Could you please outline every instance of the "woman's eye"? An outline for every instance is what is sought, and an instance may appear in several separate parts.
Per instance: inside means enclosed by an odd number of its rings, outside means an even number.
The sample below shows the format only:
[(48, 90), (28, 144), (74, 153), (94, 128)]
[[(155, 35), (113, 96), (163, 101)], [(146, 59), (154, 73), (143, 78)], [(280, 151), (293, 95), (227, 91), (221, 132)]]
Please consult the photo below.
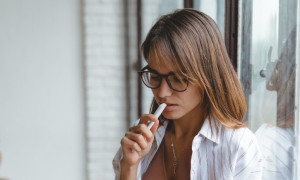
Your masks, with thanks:
[(175, 78), (173, 79), (177, 82), (180, 82), (179, 78)]
[(159, 80), (159, 76), (150, 75), (152, 76), (149, 77), (153, 80)]
[(187, 79), (183, 77), (181, 78), (174, 77), (174, 81), (179, 82), (186, 82), (187, 80)]

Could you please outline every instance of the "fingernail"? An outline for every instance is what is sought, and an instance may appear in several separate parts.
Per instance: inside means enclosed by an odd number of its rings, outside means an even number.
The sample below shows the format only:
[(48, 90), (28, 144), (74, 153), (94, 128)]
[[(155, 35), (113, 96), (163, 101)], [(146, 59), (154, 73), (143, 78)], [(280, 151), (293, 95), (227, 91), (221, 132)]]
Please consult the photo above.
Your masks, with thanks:
[(157, 119), (153, 116), (152, 119), (153, 120)]

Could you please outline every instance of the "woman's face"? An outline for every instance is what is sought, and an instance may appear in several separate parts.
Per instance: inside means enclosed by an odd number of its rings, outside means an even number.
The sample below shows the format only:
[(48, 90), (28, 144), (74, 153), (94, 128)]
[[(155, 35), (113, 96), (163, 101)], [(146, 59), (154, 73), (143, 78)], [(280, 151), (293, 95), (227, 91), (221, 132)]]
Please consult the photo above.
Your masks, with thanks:
[[(162, 103), (166, 103), (168, 105), (163, 112), (164, 117), (168, 119), (172, 119), (174, 120), (179, 119), (185, 116), (189, 117), (189, 115), (193, 116), (197, 116), (201, 111), (201, 107), (202, 97), (200, 92), (200, 88), (194, 84), (188, 81), (188, 88), (182, 92), (178, 92), (171, 89), (168, 85), (165, 78), (163, 78), (160, 86), (156, 89), (152, 89), (153, 94), (158, 105)], [(158, 64), (156, 60), (151, 58), (151, 53), (148, 60), (148, 66), (162, 75), (168, 75), (171, 71), (168, 66), (161, 62)]]

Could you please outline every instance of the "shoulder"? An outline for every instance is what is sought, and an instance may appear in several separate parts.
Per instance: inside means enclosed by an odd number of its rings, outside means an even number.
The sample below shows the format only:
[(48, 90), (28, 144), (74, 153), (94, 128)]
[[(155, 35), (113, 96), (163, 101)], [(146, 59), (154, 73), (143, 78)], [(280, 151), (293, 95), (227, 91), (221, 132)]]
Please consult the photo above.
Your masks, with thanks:
[(256, 138), (252, 131), (249, 128), (245, 127), (237, 129), (232, 129), (222, 126), (220, 133), (219, 131), (220, 135), (219, 135), (221, 142), (222, 140), (225, 141), (230, 142), (231, 145), (237, 147), (237, 149), (242, 148), (251, 144), (257, 145), (257, 147), (258, 147)]
[(231, 129), (223, 127), (224, 136), (223, 141), (227, 147), (231, 155), (232, 168), (234, 176), (234, 179), (246, 179), (252, 177), (256, 177), (253, 179), (261, 178), (262, 173), (263, 161), (263, 157), (258, 144), (255, 136), (252, 131), (248, 128)]
[(237, 145), (238, 155), (242, 156), (244, 153), (246, 156), (246, 153), (251, 154), (250, 156), (253, 156), (257, 154), (260, 156), (261, 156), (260, 149), (256, 138), (252, 131), (248, 128), (241, 128), (235, 130), (236, 132), (236, 136), (234, 137), (236, 145)]
[(262, 155), (256, 138), (252, 131), (249, 128), (245, 127), (246, 128), (233, 129), (222, 127), (222, 129), (220, 133), (220, 144), (226, 147), (230, 152), (233, 155), (232, 160), (235, 159), (236, 164), (241, 163), (245, 163), (250, 160), (254, 158), (256, 162), (262, 158)]
[(221, 127), (219, 131), (219, 141), (218, 146), (228, 149), (228, 150), (232, 156), (236, 158), (237, 162), (242, 160), (243, 158), (248, 157), (253, 157), (257, 155), (257, 156), (262, 157), (261, 152), (256, 138), (252, 131), (249, 128), (245, 127), (237, 129), (232, 129), (222, 126)]

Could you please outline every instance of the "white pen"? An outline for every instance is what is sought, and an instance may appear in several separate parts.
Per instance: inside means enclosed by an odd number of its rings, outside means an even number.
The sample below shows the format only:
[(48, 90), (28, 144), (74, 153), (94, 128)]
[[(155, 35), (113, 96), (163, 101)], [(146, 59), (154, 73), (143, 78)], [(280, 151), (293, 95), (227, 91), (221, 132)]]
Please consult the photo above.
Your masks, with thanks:
[[(159, 117), (167, 105), (168, 104), (162, 103), (157, 109), (154, 114), (158, 119)], [(150, 130), (154, 124), (154, 122), (150, 121), (148, 121), (147, 126)]]

